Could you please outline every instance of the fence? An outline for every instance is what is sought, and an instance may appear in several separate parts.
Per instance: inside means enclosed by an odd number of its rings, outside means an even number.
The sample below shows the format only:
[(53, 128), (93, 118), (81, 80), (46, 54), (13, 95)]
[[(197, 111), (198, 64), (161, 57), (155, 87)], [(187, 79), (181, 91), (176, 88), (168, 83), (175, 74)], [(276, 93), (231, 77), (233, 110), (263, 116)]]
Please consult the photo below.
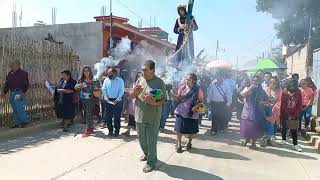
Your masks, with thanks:
[[(62, 69), (70, 69), (74, 74), (78, 75), (78, 69), (77, 56), (73, 55), (73, 50), (69, 47), (58, 44), (45, 41), (35, 41), (25, 37), (20, 37), (17, 35), (4, 35), (0, 34), (0, 88), (2, 92), (4, 86), (5, 78), (9, 71), (9, 62), (15, 59), (20, 61), (23, 69), (28, 72), (30, 84), (29, 90), (27, 93), (27, 104), (26, 108), (31, 121), (35, 121), (42, 120), (54, 115), (53, 110), (52, 94), (45, 88), (44, 81), (47, 80), (55, 84), (61, 77), (60, 73)], [(12, 124), (13, 120), (12, 110), (9, 103), (9, 99), (0, 99), (0, 126), (8, 126)]]

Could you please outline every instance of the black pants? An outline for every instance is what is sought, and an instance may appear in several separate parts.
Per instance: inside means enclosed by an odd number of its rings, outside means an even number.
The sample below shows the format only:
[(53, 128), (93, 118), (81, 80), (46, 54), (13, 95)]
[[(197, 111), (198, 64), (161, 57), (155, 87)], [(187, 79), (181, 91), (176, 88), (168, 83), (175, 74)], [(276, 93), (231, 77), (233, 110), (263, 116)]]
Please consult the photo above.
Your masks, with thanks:
[(232, 106), (226, 106), (226, 112), (227, 112), (226, 116), (225, 127), (227, 127), (229, 122), (231, 121), (232, 117)]
[(218, 133), (220, 131), (225, 129), (226, 125), (227, 118), (228, 114), (227, 111), (227, 107), (225, 103), (221, 102), (213, 102), (212, 105), (211, 110), (212, 108), (212, 126), (211, 131)]
[[(121, 119), (120, 121), (123, 105), (123, 103), (121, 102), (119, 102), (115, 105), (111, 105), (113, 104), (106, 103), (106, 108), (104, 112), (105, 113), (104, 118), (105, 123), (107, 124), (107, 129), (108, 127), (109, 132), (113, 132), (114, 129), (116, 133), (119, 133), (120, 129), (120, 127)], [(108, 99), (113, 102), (117, 99)], [(112, 123), (112, 120), (114, 120), (114, 123)]]
[(134, 128), (136, 128), (136, 123), (134, 115), (129, 114), (128, 128), (129, 127)]
[[(296, 129), (290, 129), (290, 132), (293, 140), (293, 144), (296, 145), (298, 144), (298, 130)], [(285, 123), (282, 123), (282, 133), (281, 131), (282, 136), (282, 140), (286, 140), (287, 131), (288, 129)]]

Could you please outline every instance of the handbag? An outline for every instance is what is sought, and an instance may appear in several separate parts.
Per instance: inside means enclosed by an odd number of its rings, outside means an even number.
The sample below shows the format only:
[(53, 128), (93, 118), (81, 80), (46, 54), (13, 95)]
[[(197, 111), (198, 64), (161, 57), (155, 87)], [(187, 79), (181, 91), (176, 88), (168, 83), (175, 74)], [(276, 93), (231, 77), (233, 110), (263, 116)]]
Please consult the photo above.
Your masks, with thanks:
[(286, 123), (287, 128), (292, 129), (299, 129), (299, 120), (297, 119), (290, 120), (288, 119), (287, 118)]

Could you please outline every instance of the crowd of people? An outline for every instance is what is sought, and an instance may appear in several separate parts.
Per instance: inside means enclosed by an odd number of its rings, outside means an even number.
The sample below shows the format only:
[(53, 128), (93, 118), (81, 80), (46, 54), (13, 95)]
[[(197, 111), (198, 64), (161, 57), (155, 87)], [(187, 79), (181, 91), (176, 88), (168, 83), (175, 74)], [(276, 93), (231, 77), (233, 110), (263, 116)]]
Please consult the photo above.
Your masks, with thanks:
[[(155, 75), (156, 63), (150, 60), (143, 63), (140, 74), (138, 70), (124, 71), (118, 70), (114, 67), (108, 67), (102, 75), (99, 80), (95, 80), (90, 66), (84, 66), (79, 79), (75, 81), (69, 69), (61, 71), (61, 78), (56, 87), (54, 95), (54, 107), (57, 118), (61, 119), (61, 125), (64, 132), (68, 132), (74, 121), (76, 114), (79, 113), (83, 124), (87, 124), (81, 136), (87, 137), (95, 131), (94, 118), (102, 128), (108, 128), (109, 137), (119, 137), (122, 116), (127, 123), (126, 131), (122, 135), (129, 137), (132, 130), (137, 130), (138, 138), (143, 154), (139, 160), (148, 162), (142, 171), (146, 173), (153, 170), (157, 161), (157, 141), (159, 132), (165, 133), (166, 122), (170, 115), (175, 118), (175, 129), (177, 142), (175, 151), (179, 153), (183, 153), (182, 137), (188, 137), (187, 150), (192, 149), (192, 140), (198, 132), (203, 117), (207, 117), (212, 122), (211, 129), (211, 135), (223, 134), (227, 128), (233, 113), (235, 111), (240, 122), (240, 134), (243, 139), (242, 145), (246, 147), (249, 142), (253, 150), (257, 148), (256, 142), (260, 140), (260, 147), (271, 146), (277, 132), (281, 133), (282, 139), (281, 144), (287, 144), (286, 138), (289, 130), (293, 140), (294, 149), (299, 152), (303, 151), (298, 144), (298, 135), (302, 128), (302, 123), (304, 118), (304, 128), (309, 131), (312, 108), (317, 90), (311, 78), (307, 77), (299, 82), (299, 74), (293, 74), (291, 78), (281, 79), (269, 72), (259, 71), (250, 78), (247, 74), (240, 74), (236, 76), (229, 72), (219, 71), (212, 75), (204, 73), (200, 75), (193, 73), (187, 74), (183, 81), (173, 84), (165, 84), (162, 78)], [(20, 61), (13, 61), (3, 90), (2, 98), (10, 91), (10, 100), (15, 118), (14, 128), (23, 127), (29, 122), (25, 109), (26, 95), (29, 85), (28, 74), (20, 68)]]

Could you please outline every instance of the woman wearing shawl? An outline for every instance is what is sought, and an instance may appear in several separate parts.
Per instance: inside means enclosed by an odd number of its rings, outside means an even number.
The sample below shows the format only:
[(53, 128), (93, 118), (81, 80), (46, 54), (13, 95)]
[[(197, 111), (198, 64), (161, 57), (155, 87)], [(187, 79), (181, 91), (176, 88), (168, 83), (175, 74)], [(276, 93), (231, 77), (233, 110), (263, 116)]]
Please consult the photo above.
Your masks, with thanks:
[(252, 140), (252, 144), (251, 148), (256, 150), (256, 141), (257, 139), (262, 137), (264, 133), (264, 127), (265, 115), (264, 106), (268, 104), (268, 97), (264, 90), (262, 89), (260, 81), (261, 81), (260, 77), (255, 75), (252, 79), (251, 86), (245, 88), (241, 93), (241, 97), (242, 95), (245, 99), (245, 103), (244, 105), (240, 123), (240, 135), (245, 138), (245, 141), (243, 142), (243, 146), (246, 146), (249, 141)]
[(181, 154), (182, 148), (181, 143), (182, 135), (188, 135), (189, 140), (186, 149), (190, 150), (192, 146), (193, 135), (198, 133), (199, 131), (198, 120), (199, 122), (199, 112), (197, 112), (198, 105), (203, 102), (203, 92), (197, 83), (197, 76), (194, 74), (189, 74), (187, 78), (186, 84), (182, 85), (179, 89), (176, 97), (178, 104), (175, 110), (176, 118), (175, 127), (175, 131), (177, 134), (177, 144), (176, 151)]
[(72, 94), (75, 92), (74, 88), (76, 84), (76, 81), (71, 77), (71, 73), (70, 70), (63, 70), (61, 73), (62, 77), (59, 82), (54, 94), (55, 110), (57, 117), (57, 118), (62, 120), (62, 127), (64, 132), (68, 132), (68, 127), (73, 119), (75, 118), (75, 107), (73, 102), (73, 98)]

